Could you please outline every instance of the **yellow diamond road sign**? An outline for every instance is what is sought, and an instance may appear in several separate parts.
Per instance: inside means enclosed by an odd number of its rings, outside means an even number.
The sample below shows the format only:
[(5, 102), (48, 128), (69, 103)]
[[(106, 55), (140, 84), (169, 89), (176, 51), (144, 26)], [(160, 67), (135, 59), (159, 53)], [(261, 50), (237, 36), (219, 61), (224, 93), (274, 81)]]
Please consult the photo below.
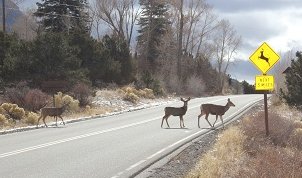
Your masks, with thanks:
[(274, 77), (272, 76), (266, 75), (262, 75), (260, 76), (256, 76), (255, 79), (255, 89), (258, 90), (273, 90), (274, 88)]
[(274, 51), (268, 44), (264, 42), (250, 57), (249, 59), (254, 63), (263, 74), (266, 74), (268, 70), (270, 70), (273, 66), (279, 59), (280, 58), (278, 54), (274, 52)]

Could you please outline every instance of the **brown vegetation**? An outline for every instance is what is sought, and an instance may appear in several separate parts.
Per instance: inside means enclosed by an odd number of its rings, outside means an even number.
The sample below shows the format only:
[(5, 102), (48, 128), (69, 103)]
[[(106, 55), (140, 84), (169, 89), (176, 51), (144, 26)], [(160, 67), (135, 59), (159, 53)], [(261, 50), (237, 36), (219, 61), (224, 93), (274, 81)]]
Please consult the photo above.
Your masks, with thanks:
[(285, 118), (284, 114), (280, 115), (281, 105), (269, 113), (270, 136), (266, 137), (264, 125), (264, 116), (263, 111), (260, 111), (243, 119), (239, 124), (224, 131), (219, 137), (212, 150), (204, 155), (196, 167), (189, 173), (187, 177), (270, 177), (302, 177), (302, 122), (295, 117)]
[[(4, 130), (7, 129), (19, 127), (24, 127), (37, 124), (39, 116), (41, 116), (40, 108), (45, 107), (61, 107), (64, 103), (68, 103), (68, 106), (63, 114), (64, 119), (72, 120), (84, 117), (88, 117), (101, 115), (113, 112), (117, 112), (139, 104), (138, 102), (147, 103), (156, 98), (152, 90), (147, 88), (141, 89), (136, 89), (134, 86), (130, 85), (120, 88), (112, 85), (111, 89), (98, 90), (98, 92), (93, 93), (89, 87), (83, 84), (79, 84), (74, 87), (71, 93), (75, 98), (69, 95), (59, 92), (54, 96), (55, 102), (53, 105), (53, 97), (37, 89), (31, 89), (24, 84), (23, 84), (14, 88), (9, 88), (5, 94), (5, 101), (13, 101), (0, 104), (0, 129)], [(47, 117), (46, 123), (54, 121), (52, 117)], [(87, 102), (90, 104), (81, 106), (78, 99), (82, 99), (82, 104)], [(20, 103), (20, 105), (26, 104), (27, 107), (22, 107), (16, 104), (12, 104), (13, 102)], [(92, 94), (96, 94), (93, 97)]]

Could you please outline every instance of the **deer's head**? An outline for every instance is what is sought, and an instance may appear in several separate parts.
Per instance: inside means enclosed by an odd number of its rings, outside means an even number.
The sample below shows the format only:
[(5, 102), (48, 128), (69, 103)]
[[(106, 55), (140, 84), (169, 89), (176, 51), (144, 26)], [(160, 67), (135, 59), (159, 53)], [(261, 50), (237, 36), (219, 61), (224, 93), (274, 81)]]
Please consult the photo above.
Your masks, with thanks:
[(181, 100), (182, 101), (184, 102), (184, 106), (187, 106), (188, 101), (191, 99), (190, 97), (186, 100), (185, 101), (182, 97)]
[(228, 99), (228, 103), (227, 104), (228, 106), (232, 106), (235, 107), (234, 103), (232, 102), (231, 101), (229, 97)]

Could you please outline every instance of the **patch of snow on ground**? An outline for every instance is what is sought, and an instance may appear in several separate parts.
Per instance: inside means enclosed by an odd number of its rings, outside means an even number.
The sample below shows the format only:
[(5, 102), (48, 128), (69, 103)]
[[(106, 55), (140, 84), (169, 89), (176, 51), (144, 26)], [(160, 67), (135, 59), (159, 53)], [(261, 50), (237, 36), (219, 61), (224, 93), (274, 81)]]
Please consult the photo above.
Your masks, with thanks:
[[(108, 112), (105, 114), (97, 115), (95, 116), (81, 117), (74, 119), (65, 120), (65, 124), (78, 122), (92, 119), (105, 117), (115, 115), (121, 114), (126, 112), (130, 112), (157, 106), (166, 104), (171, 103), (178, 100), (178, 98), (170, 97), (166, 98), (148, 99), (142, 99), (136, 104), (132, 103), (128, 101), (125, 101), (120, 98), (116, 96), (109, 97), (105, 97), (97, 96), (92, 103), (101, 107), (102, 106), (112, 107), (117, 108), (112, 112)], [(32, 130), (45, 127), (44, 124), (40, 124), (37, 128), (37, 126), (28, 126), (9, 129), (0, 131), (0, 135), (17, 132)], [(49, 126), (47, 127), (57, 127), (55, 122), (50, 122), (46, 124)], [(59, 120), (57, 125), (62, 124)]]

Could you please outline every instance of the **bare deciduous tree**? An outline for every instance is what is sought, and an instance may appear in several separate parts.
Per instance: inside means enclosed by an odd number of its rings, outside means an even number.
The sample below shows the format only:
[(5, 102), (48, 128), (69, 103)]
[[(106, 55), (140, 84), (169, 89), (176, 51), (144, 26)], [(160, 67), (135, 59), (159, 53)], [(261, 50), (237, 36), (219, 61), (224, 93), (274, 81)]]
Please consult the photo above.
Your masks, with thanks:
[(178, 54), (177, 58), (178, 62), (178, 76), (182, 75), (180, 63), (181, 65), (181, 59), (182, 55), (194, 57), (197, 57), (193, 55), (203, 53), (199, 50), (205, 49), (207, 48), (202, 48), (202, 43), (206, 35), (209, 31), (209, 26), (216, 20), (213, 18), (209, 18), (212, 13), (209, 5), (203, 0), (185, 0), (187, 1), (179, 0), (172, 0), (171, 3), (171, 18), (172, 26), (175, 32), (175, 37), (178, 42)]
[(181, 67), (182, 51), (183, 35), (184, 22), (183, 5), (183, 0), (179, 0), (181, 1), (179, 9), (180, 16), (179, 25), (178, 43), (178, 47), (177, 60), (178, 60), (177, 65), (177, 70), (178, 68), (177, 72), (179, 80), (180, 80), (182, 75), (181, 74)]
[[(175, 18), (170, 21), (174, 22), (173, 26), (178, 35), (176, 37), (178, 41), (180, 37), (183, 37), (182, 51), (191, 56), (198, 57), (203, 51), (201, 50), (206, 49), (201, 46), (207, 45), (206, 40), (209, 36), (214, 30), (217, 26), (217, 19), (212, 10), (212, 7), (203, 0), (190, 0), (184, 1), (183, 8), (183, 20), (181, 20), (181, 9), (180, 11), (181, 4), (181, 0), (173, 0), (171, 4), (172, 4), (171, 17)], [(179, 27), (181, 26), (181, 21), (183, 24), (183, 28), (182, 35), (180, 35), (180, 31)]]
[[(217, 21), (217, 17), (214, 13), (213, 15), (212, 8), (208, 6), (207, 6), (208, 8), (204, 11), (203, 15), (200, 20), (198, 25), (199, 31), (198, 31), (196, 39), (199, 39), (196, 41), (197, 45), (197, 46), (195, 50), (196, 53), (195, 54), (196, 57), (199, 57), (201, 53), (204, 55), (209, 53), (209, 52), (211, 48), (207, 43), (207, 38), (208, 40), (212, 32), (216, 29), (218, 25)], [(193, 53), (193, 49), (191, 49), (191, 53)], [(207, 48), (202, 48), (205, 47)]]
[(215, 56), (217, 63), (217, 68), (219, 76), (219, 81), (218, 88), (219, 92), (223, 92), (223, 85), (224, 87), (226, 73), (231, 62), (231, 60), (238, 49), (241, 42), (241, 37), (238, 37), (236, 32), (229, 22), (229, 21), (225, 20), (221, 20), (214, 38), (214, 42)]
[(122, 38), (123, 38), (128, 41), (129, 46), (133, 37), (133, 32), (135, 24), (141, 12), (141, 10), (138, 3), (138, 0), (103, 0), (101, 1), (95, 1), (94, 8), (92, 8), (92, 12), (93, 11), (96, 18), (96, 21), (99, 25), (99, 19), (100, 19), (116, 34)]
[(186, 24), (187, 22), (186, 29), (186, 35), (185, 33), (186, 38), (184, 47), (184, 51), (188, 51), (189, 44), (194, 40), (194, 35), (196, 31), (196, 27), (202, 16), (208, 7), (208, 5), (203, 1), (205, 0), (201, 0), (195, 1), (197, 0), (188, 0), (186, 4)]
[(32, 9), (30, 9), (23, 13), (23, 15), (18, 17), (12, 27), (12, 30), (17, 33), (20, 37), (21, 38), (26, 40), (30, 40), (34, 39), (37, 34), (36, 32), (38, 27), (38, 25), (35, 21), (33, 14), (34, 10)]

